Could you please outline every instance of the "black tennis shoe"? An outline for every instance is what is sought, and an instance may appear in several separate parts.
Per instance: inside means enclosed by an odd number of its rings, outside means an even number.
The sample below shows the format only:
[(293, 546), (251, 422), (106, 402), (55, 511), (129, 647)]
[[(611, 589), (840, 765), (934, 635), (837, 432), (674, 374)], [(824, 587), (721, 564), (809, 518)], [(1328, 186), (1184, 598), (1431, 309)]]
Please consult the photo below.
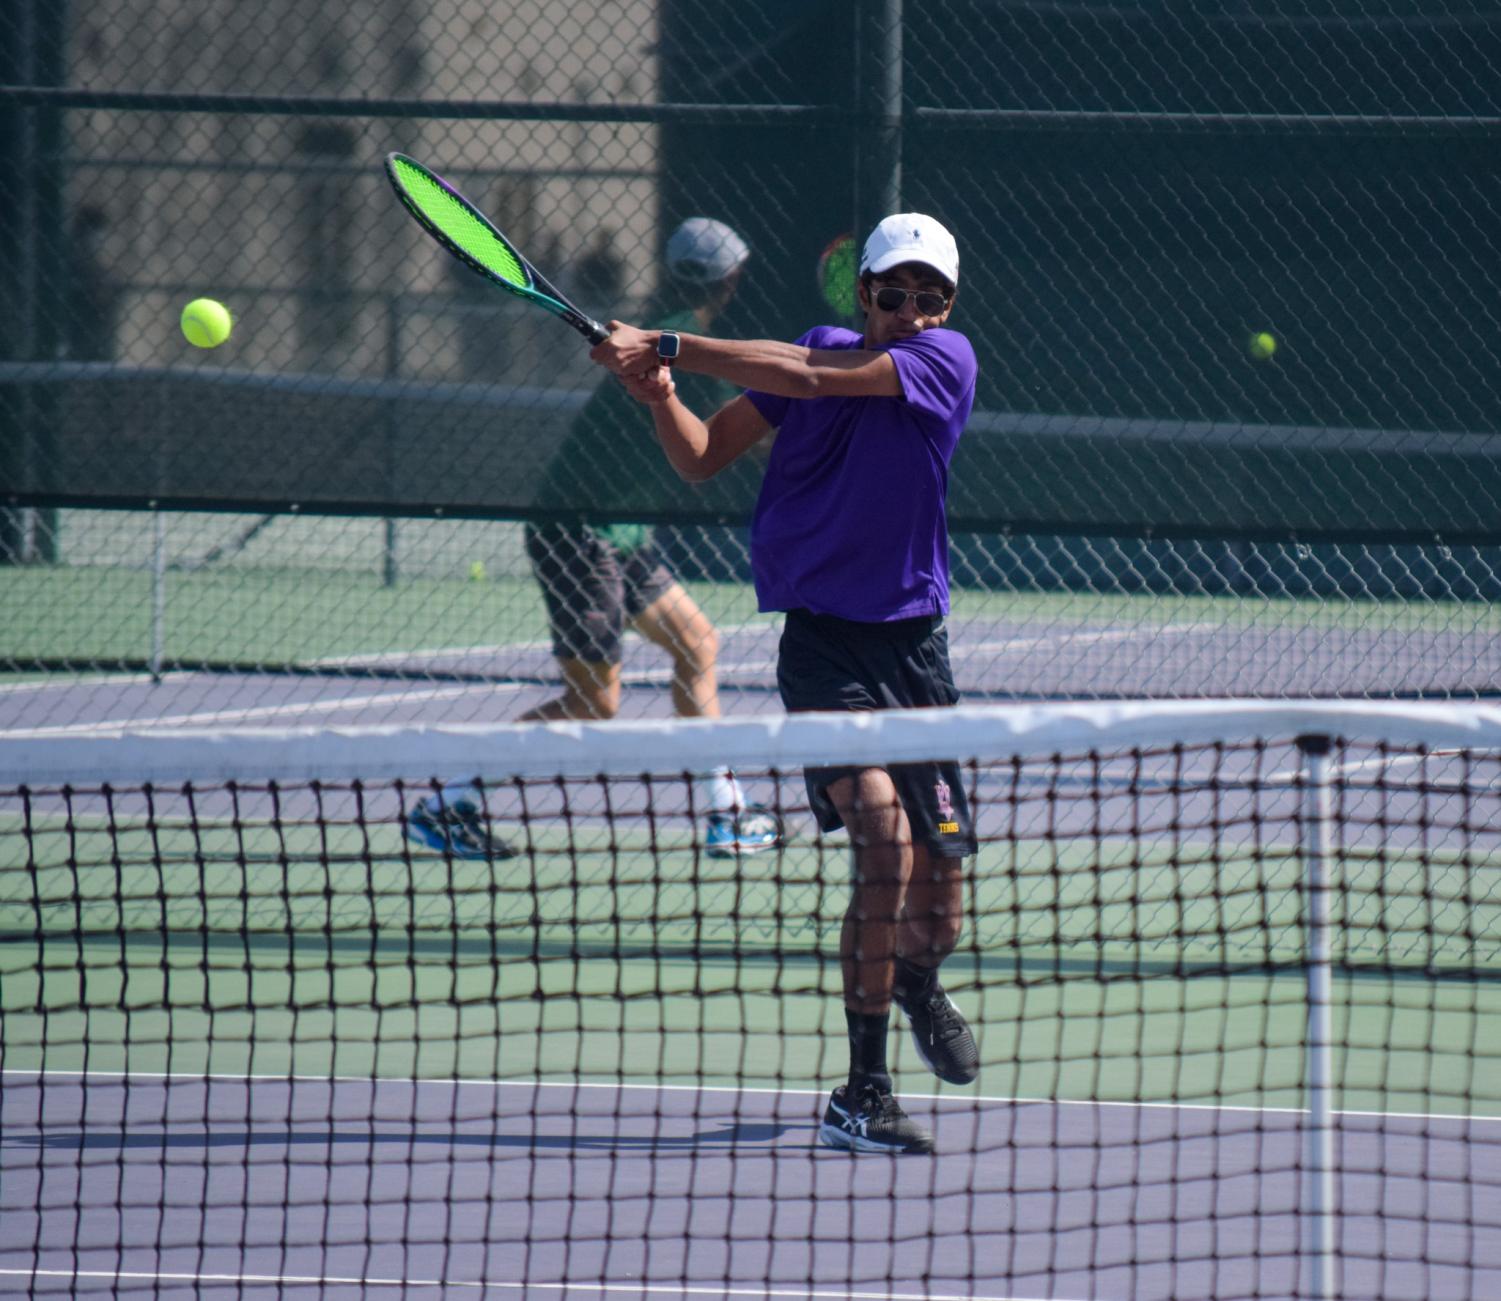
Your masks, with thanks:
[(477, 806), (470, 801), (460, 799), (446, 804), (439, 810), (432, 809), (426, 800), (419, 800), (409, 811), (404, 821), (407, 838), (457, 859), (498, 861), (514, 857), (515, 851), (507, 842), (490, 834)]
[(858, 1089), (852, 1100), (848, 1086), (840, 1086), (833, 1091), (819, 1131), (819, 1141), (828, 1147), (856, 1152), (911, 1153), (930, 1153), (935, 1149), (932, 1136), (903, 1112), (893, 1095), (866, 1084)]
[(978, 1048), (968, 1023), (941, 986), (935, 982), (930, 993), (910, 1003), (897, 999), (911, 1026), (916, 1052), (925, 1065), (940, 1079), (951, 1084), (964, 1085), (975, 1081), (979, 1068)]

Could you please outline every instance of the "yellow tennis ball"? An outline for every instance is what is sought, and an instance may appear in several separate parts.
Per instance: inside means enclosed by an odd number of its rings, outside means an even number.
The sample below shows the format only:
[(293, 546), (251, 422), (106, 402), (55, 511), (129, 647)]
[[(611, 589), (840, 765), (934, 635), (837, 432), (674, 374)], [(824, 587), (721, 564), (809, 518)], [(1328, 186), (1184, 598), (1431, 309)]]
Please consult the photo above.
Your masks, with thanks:
[(475, 560), (470, 564), (469, 571), (469, 579), (473, 582), (484, 582), (486, 579), (486, 568), (483, 561), (479, 560)]
[(229, 338), (233, 325), (233, 319), (227, 308), (215, 299), (203, 297), (191, 301), (183, 308), (180, 319), (181, 331), (189, 343), (196, 347), (210, 349), (221, 345)]
[(1276, 352), (1278, 344), (1275, 336), (1267, 332), (1258, 332), (1251, 336), (1248, 346), (1251, 356), (1259, 360), (1270, 359)]

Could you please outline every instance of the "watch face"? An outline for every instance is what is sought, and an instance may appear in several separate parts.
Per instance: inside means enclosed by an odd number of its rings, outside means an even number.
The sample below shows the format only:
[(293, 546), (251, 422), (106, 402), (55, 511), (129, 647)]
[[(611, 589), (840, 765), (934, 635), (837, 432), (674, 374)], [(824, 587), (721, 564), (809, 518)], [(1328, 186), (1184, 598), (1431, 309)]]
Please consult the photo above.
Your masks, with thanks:
[(680, 340), (678, 334), (671, 332), (664, 332), (660, 335), (657, 349), (659, 357), (666, 359), (672, 359), (677, 357), (680, 349)]

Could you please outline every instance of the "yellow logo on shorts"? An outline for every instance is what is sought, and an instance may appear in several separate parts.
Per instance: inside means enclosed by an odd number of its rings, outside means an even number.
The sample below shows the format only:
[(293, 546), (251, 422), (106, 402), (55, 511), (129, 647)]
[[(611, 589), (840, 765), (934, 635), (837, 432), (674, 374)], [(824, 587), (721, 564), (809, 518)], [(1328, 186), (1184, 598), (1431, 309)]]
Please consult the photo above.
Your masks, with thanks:
[(954, 834), (959, 832), (959, 824), (956, 822), (939, 822), (937, 826), (940, 834)]

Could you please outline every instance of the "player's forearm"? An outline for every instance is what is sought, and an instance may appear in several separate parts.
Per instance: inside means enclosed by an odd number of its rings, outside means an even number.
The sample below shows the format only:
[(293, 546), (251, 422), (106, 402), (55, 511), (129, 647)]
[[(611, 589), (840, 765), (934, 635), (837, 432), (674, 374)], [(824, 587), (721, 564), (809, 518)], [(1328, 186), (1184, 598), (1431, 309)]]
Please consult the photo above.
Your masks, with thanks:
[[(774, 340), (725, 340), (686, 334), (680, 336), (680, 349), (676, 362), (679, 369), (712, 376), (742, 387), (786, 397), (809, 398), (830, 395), (900, 394), (901, 388), (893, 362), (887, 352), (858, 349), (815, 349)], [(657, 365), (660, 333), (612, 320), (610, 336), (591, 351), (591, 359), (622, 378), (643, 375)]]
[(803, 346), (775, 340), (727, 340), (684, 334), (676, 364), (679, 369), (710, 376), (741, 387), (789, 397), (809, 396), (817, 387), (817, 370), (813, 350)]
[(677, 365), (682, 370), (708, 375), (744, 388), (784, 397), (807, 399), (828, 396), (899, 394), (901, 389), (895, 368), (886, 352), (860, 349), (818, 349), (772, 340), (735, 340), (683, 334)]
[(650, 408), (658, 440), (669, 462), (678, 475), (687, 482), (700, 482), (711, 477), (721, 466), (714, 464), (711, 455), (711, 439), (705, 423), (691, 412), (674, 394), (661, 401), (651, 403)]

